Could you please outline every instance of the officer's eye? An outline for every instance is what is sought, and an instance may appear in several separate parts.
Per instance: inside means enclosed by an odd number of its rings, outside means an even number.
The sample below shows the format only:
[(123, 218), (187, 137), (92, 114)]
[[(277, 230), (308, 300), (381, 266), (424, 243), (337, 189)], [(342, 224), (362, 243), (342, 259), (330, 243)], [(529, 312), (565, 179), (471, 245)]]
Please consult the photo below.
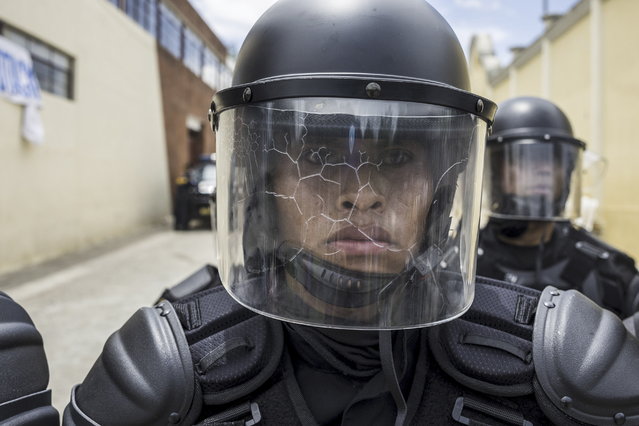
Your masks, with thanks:
[(413, 154), (409, 151), (402, 149), (392, 149), (384, 152), (380, 162), (384, 165), (391, 166), (400, 166), (412, 160)]
[(326, 148), (322, 147), (317, 149), (309, 149), (303, 152), (301, 158), (304, 161), (310, 164), (319, 165), (335, 162), (337, 155), (333, 152)]

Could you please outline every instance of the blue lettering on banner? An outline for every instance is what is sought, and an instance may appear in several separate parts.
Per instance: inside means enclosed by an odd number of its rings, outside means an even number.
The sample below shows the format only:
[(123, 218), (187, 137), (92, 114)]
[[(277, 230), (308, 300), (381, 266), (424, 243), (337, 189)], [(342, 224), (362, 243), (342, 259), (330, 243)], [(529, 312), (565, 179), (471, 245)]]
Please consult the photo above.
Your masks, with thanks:
[(6, 51), (0, 50), (0, 93), (4, 94), (10, 97), (18, 97), (23, 98), (25, 102), (30, 99), (40, 101), (39, 85), (35, 74), (30, 64), (28, 64), (16, 58)]
[(4, 51), (0, 50), (0, 92), (6, 92), (9, 90), (6, 88), (10, 87), (10, 80), (7, 73), (8, 63), (11, 59), (11, 56)]

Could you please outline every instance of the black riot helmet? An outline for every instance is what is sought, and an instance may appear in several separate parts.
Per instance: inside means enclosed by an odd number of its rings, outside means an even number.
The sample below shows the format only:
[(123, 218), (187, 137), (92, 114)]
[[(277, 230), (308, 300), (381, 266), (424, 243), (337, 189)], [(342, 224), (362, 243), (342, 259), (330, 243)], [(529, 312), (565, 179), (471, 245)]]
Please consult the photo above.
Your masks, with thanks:
[[(238, 302), (264, 315), (302, 324), (338, 328), (385, 330), (433, 325), (459, 316), (472, 304), (476, 241), (485, 137), (497, 105), (470, 92), (465, 57), (454, 32), (442, 17), (424, 0), (280, 0), (257, 21), (245, 40), (237, 59), (232, 86), (215, 94), (209, 115), (217, 137), (218, 190), (217, 194), (219, 263), (223, 285)], [(464, 213), (459, 240), (461, 256), (454, 275), (437, 268), (452, 231)]]
[(486, 186), (486, 205), (492, 217), (500, 219), (523, 221), (554, 221), (575, 219), (579, 214), (581, 191), (581, 156), (586, 144), (574, 137), (571, 125), (567, 117), (559, 107), (547, 100), (534, 97), (517, 97), (501, 103), (487, 145)]

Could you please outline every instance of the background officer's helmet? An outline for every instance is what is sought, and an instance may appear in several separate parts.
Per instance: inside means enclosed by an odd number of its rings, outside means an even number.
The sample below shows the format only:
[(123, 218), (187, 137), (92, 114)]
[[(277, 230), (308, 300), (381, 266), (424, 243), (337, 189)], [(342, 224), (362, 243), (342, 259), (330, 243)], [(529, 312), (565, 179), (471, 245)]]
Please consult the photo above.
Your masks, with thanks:
[(518, 97), (506, 101), (500, 105), (487, 145), (487, 156), (484, 206), (489, 210), (489, 214), (496, 218), (522, 220), (568, 220), (576, 218), (579, 214), (581, 191), (581, 156), (586, 143), (574, 138), (571, 125), (565, 114), (553, 103), (544, 99), (533, 97)]

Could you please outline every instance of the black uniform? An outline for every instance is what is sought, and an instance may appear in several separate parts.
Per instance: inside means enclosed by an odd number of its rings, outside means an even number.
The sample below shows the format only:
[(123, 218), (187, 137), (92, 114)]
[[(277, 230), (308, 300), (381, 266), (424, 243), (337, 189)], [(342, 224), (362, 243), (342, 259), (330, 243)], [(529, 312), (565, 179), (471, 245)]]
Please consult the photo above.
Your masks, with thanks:
[(549, 284), (561, 289), (574, 289), (578, 290), (603, 307), (612, 311), (623, 317), (629, 317), (639, 310), (639, 275), (632, 258), (601, 241), (588, 232), (567, 222), (555, 223), (551, 241), (532, 247), (523, 247), (509, 244), (499, 239), (500, 224), (490, 221), (480, 234), (477, 263), (477, 275), (488, 277), (534, 288), (541, 290)]
[[(258, 315), (238, 305), (222, 288), (213, 268), (208, 267), (181, 284), (205, 289), (171, 302), (164, 300), (154, 308), (143, 308), (109, 339), (102, 354), (83, 383), (73, 390), (71, 404), (66, 408), (63, 425), (127, 424), (280, 425), (393, 425), (398, 411), (384, 372), (385, 356), (384, 344), (389, 343), (406, 403), (404, 424), (421, 425), (472, 424), (517, 425), (639, 424), (639, 381), (635, 370), (627, 367), (639, 358), (639, 341), (627, 333), (618, 317), (601, 309), (579, 293), (548, 288), (544, 292), (482, 278), (477, 283), (475, 300), (470, 310), (459, 319), (434, 327), (391, 332), (392, 341), (384, 343), (385, 335), (375, 332), (323, 329), (285, 323)], [(185, 294), (179, 289), (172, 294)]]

